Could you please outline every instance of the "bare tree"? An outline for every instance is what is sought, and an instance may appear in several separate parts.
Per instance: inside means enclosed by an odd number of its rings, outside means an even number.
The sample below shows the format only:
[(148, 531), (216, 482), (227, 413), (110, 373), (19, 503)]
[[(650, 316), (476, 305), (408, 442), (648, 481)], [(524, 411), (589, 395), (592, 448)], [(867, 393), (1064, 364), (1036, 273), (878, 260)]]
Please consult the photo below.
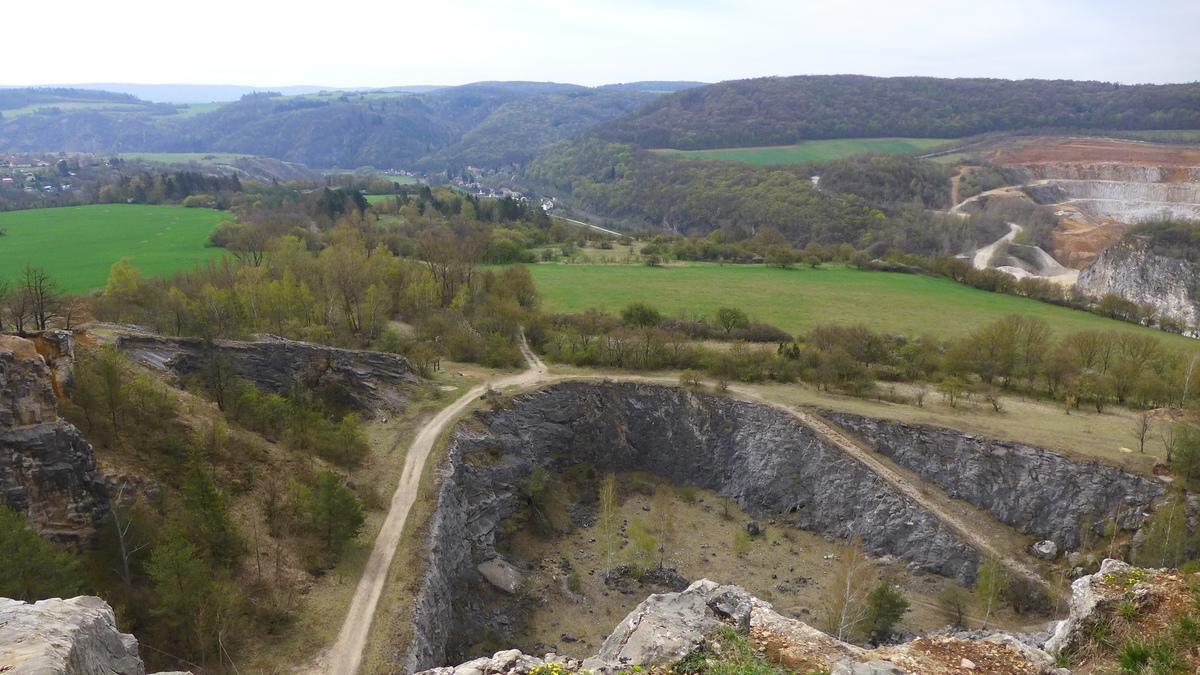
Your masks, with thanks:
[(866, 616), (868, 606), (866, 601), (874, 580), (874, 574), (871, 563), (861, 548), (860, 540), (856, 537), (840, 554), (835, 575), (825, 598), (825, 606), (827, 613), (828, 630), (840, 640), (845, 640), (858, 630)]
[(64, 303), (61, 285), (42, 267), (27, 263), (22, 270), (16, 290), (17, 294), (24, 295), (30, 317), (33, 321), (35, 330), (42, 331), (47, 329), (52, 321), (58, 317)]
[(599, 522), (601, 539), (606, 558), (606, 572), (613, 568), (613, 557), (617, 544), (617, 530), (616, 519), (617, 499), (616, 478), (614, 474), (608, 474), (603, 478), (599, 491), (600, 513)]
[(1139, 452), (1144, 453), (1146, 442), (1150, 435), (1152, 430), (1152, 419), (1147, 411), (1142, 411), (1135, 419), (1131, 428), (1132, 433), (1138, 442)]

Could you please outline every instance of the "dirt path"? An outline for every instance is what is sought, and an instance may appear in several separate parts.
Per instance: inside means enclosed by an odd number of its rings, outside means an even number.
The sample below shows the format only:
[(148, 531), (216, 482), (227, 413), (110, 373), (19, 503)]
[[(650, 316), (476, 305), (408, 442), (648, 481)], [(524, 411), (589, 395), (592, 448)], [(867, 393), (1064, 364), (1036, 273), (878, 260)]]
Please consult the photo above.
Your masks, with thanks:
[[(530, 367), (527, 371), (473, 388), (430, 420), (419, 432), (409, 448), (402, 474), (385, 520), (353, 597), (346, 620), (332, 649), (304, 672), (314, 674), (355, 675), (360, 665), (369, 632), (390, 566), (417, 494), (422, 473), (434, 444), (443, 431), (489, 388), (501, 389), (513, 386), (525, 388), (554, 381), (574, 379), (600, 379), (661, 384), (670, 379), (635, 376), (587, 376), (551, 375), (543, 362), (521, 339), (520, 349)], [(768, 401), (755, 391), (733, 386), (733, 391), (786, 412), (856, 460), (953, 529), (969, 543), (985, 554), (997, 557), (1004, 565), (1044, 587), (1050, 587), (1034, 569), (1006, 552), (1001, 536), (993, 533), (1004, 527), (986, 515), (948, 497), (938, 489), (928, 487), (920, 478), (907, 476), (889, 461), (858, 445), (851, 437), (815, 415)]]
[(979, 167), (976, 166), (962, 166), (959, 170), (951, 179), (951, 209), (957, 208), (960, 204), (959, 193), (959, 184), (961, 179), (970, 171)]
[(530, 349), (522, 337), (520, 349), (531, 367), (527, 371), (473, 388), (430, 420), (418, 433), (408, 450), (401, 478), (394, 494), (385, 520), (354, 594), (345, 622), (333, 647), (323, 660), (316, 664), (315, 672), (337, 675), (355, 675), (360, 664), (374, 615), (387, 578), (388, 571), (404, 530), (408, 515), (415, 501), (424, 467), (436, 440), (446, 428), (489, 388), (500, 389), (511, 386), (526, 387), (536, 384), (547, 376), (546, 366)]
[(1010, 232), (991, 244), (977, 250), (973, 258), (973, 267), (980, 270), (986, 269), (990, 266), (990, 262), (997, 248), (1001, 245), (1012, 241), (1023, 228), (1015, 223), (1007, 223), (1010, 228)]

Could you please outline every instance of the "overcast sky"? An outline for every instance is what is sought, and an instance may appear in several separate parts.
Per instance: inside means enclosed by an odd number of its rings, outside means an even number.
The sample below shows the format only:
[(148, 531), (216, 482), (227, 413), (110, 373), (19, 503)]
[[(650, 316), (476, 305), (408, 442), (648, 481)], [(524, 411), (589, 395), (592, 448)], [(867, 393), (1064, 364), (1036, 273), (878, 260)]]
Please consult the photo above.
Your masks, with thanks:
[(557, 81), (591, 85), (642, 80), (723, 80), (776, 75), (855, 73), (883, 76), (916, 75), (951, 77), (1050, 78), (1159, 83), (1200, 81), (1200, 0), (1028, 0), (979, 2), (968, 0), (525, 0), (361, 0), (357, 2), (265, 2), (261, 0), (202, 0), (196, 3), (153, 0), (31, 2), (4, 0), (0, 85), (102, 82), (232, 84), (260, 86), (309, 85), (356, 87), (427, 84), (450, 85), (483, 80)]

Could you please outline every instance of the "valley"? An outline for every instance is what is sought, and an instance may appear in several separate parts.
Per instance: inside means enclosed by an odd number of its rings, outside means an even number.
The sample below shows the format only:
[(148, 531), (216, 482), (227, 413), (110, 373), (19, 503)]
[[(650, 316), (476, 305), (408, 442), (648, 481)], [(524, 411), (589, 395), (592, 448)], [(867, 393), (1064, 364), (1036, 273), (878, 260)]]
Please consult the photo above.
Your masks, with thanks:
[(1181, 673), (1199, 668), (1200, 472), (1200, 115), (1196, 84), (1119, 85), (1095, 81), (810, 75), (701, 82), (657, 80), (600, 86), (494, 80), (456, 86), (252, 91), (229, 103), (152, 103), (129, 94), (62, 87), (0, 90), (0, 606), (0, 671), (29, 672), (45, 659), (101, 665), (46, 672), (466, 675), (891, 675)]

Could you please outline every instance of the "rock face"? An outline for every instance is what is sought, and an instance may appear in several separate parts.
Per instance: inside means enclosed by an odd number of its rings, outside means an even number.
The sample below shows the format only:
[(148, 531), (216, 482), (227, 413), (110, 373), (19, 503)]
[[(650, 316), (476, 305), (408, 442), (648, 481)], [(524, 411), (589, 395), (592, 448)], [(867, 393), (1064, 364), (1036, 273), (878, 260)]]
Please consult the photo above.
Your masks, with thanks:
[(157, 367), (168, 369), (181, 376), (197, 374), (227, 364), (238, 375), (271, 392), (282, 393), (290, 390), (298, 381), (355, 409), (373, 412), (402, 410), (406, 403), (405, 391), (419, 381), (408, 361), (400, 356), (378, 352), (346, 350), (271, 337), (254, 342), (217, 341), (209, 343), (195, 338), (172, 338), (142, 335), (125, 335), (116, 340), (117, 347), (131, 356)]
[(5, 505), (15, 510), (27, 511), (29, 520), (43, 536), (62, 543), (82, 544), (93, 536), (99, 523), (109, 511), (109, 495), (103, 480), (97, 475), (94, 451), (74, 426), (58, 418), (52, 373), (31, 340), (0, 334), (0, 487)]
[(137, 642), (132, 635), (121, 633), (116, 629), (114, 612), (100, 597), (82, 596), (70, 599), (48, 599), (31, 604), (0, 597), (0, 670), (8, 675), (143, 675), (145, 671), (139, 655)]
[(841, 538), (861, 537), (863, 546), (873, 554), (895, 554), (937, 573), (970, 582), (981, 556), (937, 519), (785, 413), (772, 408), (671, 387), (636, 384), (567, 383), (515, 398), (510, 408), (479, 414), (488, 432), (474, 435), (459, 432), (450, 448), (444, 480), (429, 535), (431, 553), (423, 585), (414, 608), (415, 639), (404, 662), (409, 671), (442, 665), (475, 641), (486, 625), (496, 632), (508, 618), (489, 616), (489, 593), (500, 593), (482, 579), (477, 565), (493, 559), (501, 521), (511, 515), (536, 465), (555, 473), (585, 461), (601, 471), (647, 471), (681, 484), (696, 485), (729, 496), (750, 514)]
[(1180, 321), (1193, 334), (1200, 325), (1200, 307), (1196, 304), (1200, 296), (1200, 278), (1194, 265), (1186, 261), (1167, 258), (1156, 254), (1145, 240), (1119, 241), (1105, 248), (1091, 264), (1081, 270), (1075, 287), (1084, 293), (1096, 297), (1111, 293), (1136, 303), (1153, 305), (1161, 315)]
[(862, 417), (843, 413), (828, 413), (825, 417), (867, 441), (875, 450), (923, 478), (944, 488), (951, 497), (961, 499), (990, 512), (998, 520), (1021, 531), (1055, 543), (1061, 548), (1073, 549), (1079, 546), (1081, 528), (1089, 520), (1096, 535), (1101, 534), (1109, 518), (1116, 517), (1119, 526), (1132, 530), (1141, 526), (1142, 516), (1153, 503), (1165, 500), (1165, 493), (1157, 483), (1095, 462), (1077, 462), (1045, 449), (937, 428)]

